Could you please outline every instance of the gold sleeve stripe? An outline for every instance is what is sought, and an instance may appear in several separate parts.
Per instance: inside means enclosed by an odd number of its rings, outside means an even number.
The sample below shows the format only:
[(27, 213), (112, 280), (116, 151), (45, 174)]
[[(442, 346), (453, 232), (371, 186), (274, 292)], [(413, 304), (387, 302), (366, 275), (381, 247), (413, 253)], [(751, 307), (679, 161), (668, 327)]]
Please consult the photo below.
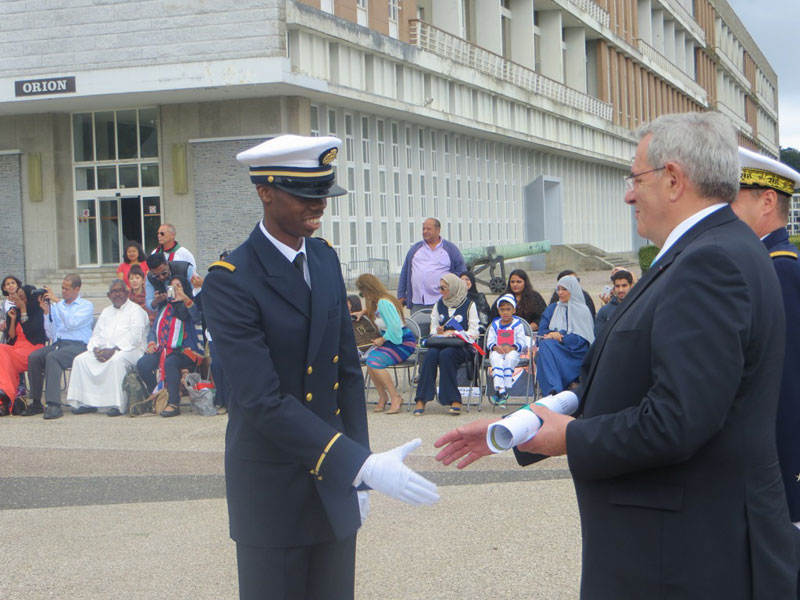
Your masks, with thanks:
[(798, 253), (793, 252), (789, 251), (776, 251), (771, 253), (770, 254), (771, 257), (778, 257), (785, 256), (792, 257), (796, 259), (798, 258)]
[(311, 472), (315, 475), (319, 475), (319, 472), (327, 454), (333, 445), (343, 434), (339, 432), (334, 435), (328, 443), (324, 449), (320, 456), (313, 472)]
[(209, 270), (215, 267), (221, 267), (226, 269), (231, 272), (235, 272), (236, 266), (229, 263), (225, 261), (214, 261), (209, 267)]

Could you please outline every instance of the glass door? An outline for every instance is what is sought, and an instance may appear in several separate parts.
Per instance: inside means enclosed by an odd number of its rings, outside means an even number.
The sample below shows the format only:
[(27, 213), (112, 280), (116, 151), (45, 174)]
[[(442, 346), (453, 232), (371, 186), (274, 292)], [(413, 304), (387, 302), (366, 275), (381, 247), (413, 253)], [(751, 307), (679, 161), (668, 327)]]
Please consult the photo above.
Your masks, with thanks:
[(119, 198), (114, 197), (112, 198), (99, 198), (100, 213), (99, 226), (100, 231), (98, 238), (100, 242), (102, 264), (107, 265), (118, 265), (121, 260), (121, 238), (119, 212)]
[(80, 199), (76, 201), (77, 227), (78, 265), (96, 265), (98, 261), (96, 205), (96, 199)]

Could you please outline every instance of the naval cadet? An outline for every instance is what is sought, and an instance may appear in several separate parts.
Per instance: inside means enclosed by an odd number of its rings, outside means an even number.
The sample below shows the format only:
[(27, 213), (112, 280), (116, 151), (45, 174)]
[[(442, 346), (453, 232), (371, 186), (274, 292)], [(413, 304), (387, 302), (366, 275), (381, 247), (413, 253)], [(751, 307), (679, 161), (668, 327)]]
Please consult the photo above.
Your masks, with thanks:
[(771, 158), (740, 147), (739, 154), (741, 166), (740, 190), (732, 209), (759, 236), (769, 252), (780, 283), (786, 319), (786, 344), (777, 420), (776, 438), (780, 465), (788, 502), (790, 517), (796, 527), (800, 528), (800, 432), (800, 330), (800, 265), (797, 248), (790, 242), (787, 228), (791, 197), (800, 180), (800, 173)]
[(237, 160), (249, 166), (250, 175), (265, 214), (245, 241), (224, 260), (213, 263), (204, 284), (204, 307), (208, 324), (230, 387), (225, 465), (230, 534), (236, 543), (240, 594), (241, 599), (353, 599), (356, 533), (369, 507), (365, 489), (373, 489), (413, 505), (432, 504), (439, 499), (435, 485), (403, 464), (404, 457), (421, 443), (418, 439), (384, 453), (370, 453), (363, 381), (338, 256), (326, 241), (311, 237), (319, 228), (328, 197), (347, 194), (336, 182), (332, 164), (342, 144), (338, 138), (284, 135), (269, 140), (237, 155)]

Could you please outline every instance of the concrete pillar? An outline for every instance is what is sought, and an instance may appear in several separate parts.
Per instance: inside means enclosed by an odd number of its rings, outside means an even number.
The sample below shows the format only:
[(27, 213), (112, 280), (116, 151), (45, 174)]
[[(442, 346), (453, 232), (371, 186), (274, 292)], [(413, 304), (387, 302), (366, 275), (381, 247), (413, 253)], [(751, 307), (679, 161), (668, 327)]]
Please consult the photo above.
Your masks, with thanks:
[(673, 20), (664, 20), (664, 49), (663, 53), (666, 58), (675, 63), (675, 24)]
[(501, 23), (500, 6), (499, 2), (490, 2), (485, 1), (475, 2), (476, 36), (475, 43), (479, 46), (497, 54), (503, 55), (501, 28)]
[(430, 24), (451, 34), (460, 37), (467, 38), (466, 32), (462, 31), (463, 19), (462, 12), (463, 8), (463, 4), (461, 0), (437, 0), (431, 3), (428, 20)]
[(684, 72), (686, 68), (685, 45), (686, 35), (683, 30), (676, 30), (675, 39), (675, 64)]
[(651, 0), (638, 0), (638, 37), (652, 46), (653, 45), (652, 38), (652, 5)]
[(534, 0), (513, 0), (511, 7), (512, 18), (511, 23), (511, 60), (532, 70), (535, 68), (534, 44), (533, 38), (534, 8)]
[(539, 13), (540, 45), (541, 56), (536, 61), (541, 63), (541, 71), (542, 75), (563, 83), (562, 33), (562, 20), (560, 11), (543, 11)]
[(586, 78), (586, 39), (585, 30), (579, 27), (565, 28), (566, 62), (566, 85), (572, 88), (585, 93), (587, 89)]
[(695, 59), (695, 52), (694, 45), (693, 41), (691, 37), (687, 35), (685, 41), (685, 71), (694, 79), (696, 74)]
[(663, 54), (664, 52), (664, 14), (663, 10), (652, 11), (652, 46), (658, 51)]

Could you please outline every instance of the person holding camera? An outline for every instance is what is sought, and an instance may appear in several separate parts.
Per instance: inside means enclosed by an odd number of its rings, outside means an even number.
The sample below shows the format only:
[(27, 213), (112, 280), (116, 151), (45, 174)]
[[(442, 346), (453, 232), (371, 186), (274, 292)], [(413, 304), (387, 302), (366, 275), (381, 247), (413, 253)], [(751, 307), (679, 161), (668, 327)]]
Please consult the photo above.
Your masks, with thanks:
[(7, 309), (4, 323), (7, 343), (0, 345), (0, 416), (19, 413), (19, 406), (24, 408), (24, 404), (20, 403), (15, 411), (15, 403), (19, 382), (19, 376), (27, 370), (30, 353), (43, 347), (47, 340), (44, 323), (44, 316), (37, 300), (36, 290), (31, 286), (27, 285), (15, 288), (6, 295), (13, 304)]
[[(148, 336), (148, 344), (144, 355), (137, 361), (137, 369), (148, 389), (155, 393), (166, 387), (169, 397), (167, 407), (159, 414), (163, 417), (171, 417), (180, 415), (180, 386), (181, 370), (191, 368), (203, 358), (194, 324), (201, 322), (201, 314), (193, 299), (184, 291), (191, 289), (188, 281), (183, 276), (173, 275), (169, 280), (165, 293), (165, 302), (162, 306)], [(156, 379), (156, 369), (160, 371), (159, 380)]]
[[(59, 301), (53, 292), (46, 285), (42, 289), (42, 293), (39, 297), (39, 305), (44, 315), (44, 325), (47, 336), (53, 343), (32, 352), (27, 360), (31, 387), (30, 392), (31, 403), (22, 416), (32, 416), (44, 412), (43, 418), (48, 420), (60, 418), (63, 414), (61, 403), (61, 380), (64, 369), (70, 368), (75, 357), (86, 350), (87, 344), (92, 332), (94, 309), (93, 303), (80, 297), (81, 279), (78, 274), (68, 274), (64, 279), (61, 287), (63, 300)], [(46, 382), (46, 409), (42, 405), (41, 400), (43, 387)]]

